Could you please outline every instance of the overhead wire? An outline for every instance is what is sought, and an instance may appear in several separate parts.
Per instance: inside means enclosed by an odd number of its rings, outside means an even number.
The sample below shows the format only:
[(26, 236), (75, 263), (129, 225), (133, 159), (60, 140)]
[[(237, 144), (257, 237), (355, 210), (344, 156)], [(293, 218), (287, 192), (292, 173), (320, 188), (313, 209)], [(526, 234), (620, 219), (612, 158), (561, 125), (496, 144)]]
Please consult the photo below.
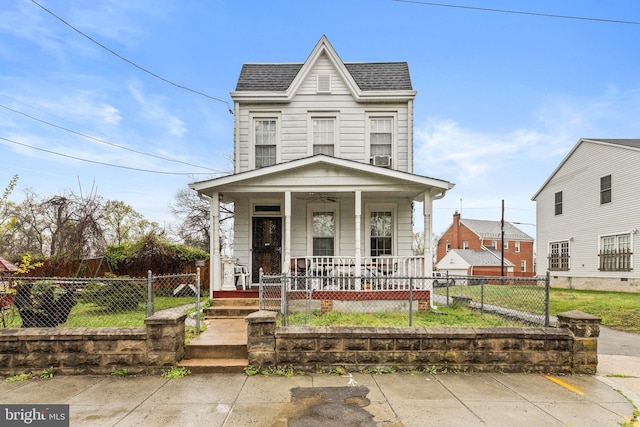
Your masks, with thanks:
[(65, 25), (103, 49), (125, 62), (157, 79), (183, 90), (188, 91), (206, 98), (226, 104), (227, 107), (230, 114), (234, 114), (231, 104), (227, 101), (220, 98), (209, 95), (205, 93), (180, 84), (161, 76), (154, 72), (146, 68), (141, 66), (125, 57), (103, 44), (99, 42), (87, 34), (77, 28), (64, 19), (57, 15), (52, 11), (48, 9), (34, 0), (30, 1), (52, 16), (60, 21)]
[(581, 20), (608, 23), (632, 25), (640, 25), (640, 22), (634, 21), (619, 20), (599, 18), (586, 17), (567, 15), (563, 15), (547, 13), (542, 13), (522, 11), (506, 9), (500, 9), (479, 7), (463, 5), (456, 5), (444, 3), (439, 3), (414, 0), (391, 0), (396, 2), (417, 4), (427, 6), (463, 9), (488, 12), (492, 12), (510, 14), (527, 15), (532, 16), (563, 19)]
[(38, 118), (18, 110), (8, 107), (0, 103), (0, 107), (13, 112), (24, 116), (30, 119), (65, 131), (94, 141), (138, 154), (152, 157), (171, 162), (178, 163), (211, 171), (217, 173), (226, 173), (223, 171), (217, 170), (207, 167), (169, 158), (154, 154), (140, 151), (127, 147), (116, 144), (79, 132), (64, 127)]
[(114, 164), (87, 159), (65, 154), (42, 148), (37, 147), (0, 136), (0, 140), (25, 147), (55, 155), (80, 161), (112, 167), (137, 171), (151, 173), (169, 175), (177, 175), (188, 176), (208, 174), (204, 172), (169, 172), (138, 168)]

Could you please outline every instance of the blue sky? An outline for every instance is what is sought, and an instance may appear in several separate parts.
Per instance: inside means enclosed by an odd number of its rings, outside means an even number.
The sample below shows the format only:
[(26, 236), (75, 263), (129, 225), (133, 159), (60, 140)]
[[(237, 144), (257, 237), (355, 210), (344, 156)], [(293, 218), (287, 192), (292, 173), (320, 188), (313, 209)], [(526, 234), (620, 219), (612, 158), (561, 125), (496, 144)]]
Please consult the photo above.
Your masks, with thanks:
[[(170, 81), (228, 102), (244, 62), (303, 62), (324, 33), (345, 62), (408, 61), (416, 97), (415, 108), (415, 173), (455, 182), (456, 187), (434, 205), (434, 233), (441, 234), (451, 222), (453, 211), (462, 209), (463, 218), (500, 220), (501, 200), (505, 199), (505, 220), (535, 224), (535, 205), (530, 199), (580, 137), (640, 138), (640, 2), (636, 0), (518, 0), (450, 0), (441, 2), (451, 5), (636, 22), (629, 24), (494, 12), (392, 0), (258, 1), (151, 0), (71, 1), (37, 0), (41, 5), (106, 47), (138, 65)], [(226, 104), (179, 88), (151, 76), (95, 44), (29, 0), (0, 1), (0, 152), (0, 189), (16, 174), (20, 176), (13, 200), (22, 200), (22, 189), (31, 188), (48, 197), (68, 190), (88, 192), (93, 188), (105, 198), (125, 201), (149, 219), (165, 225), (171, 222), (169, 207), (177, 191), (196, 181), (231, 171), (233, 120)], [(120, 168), (63, 157), (43, 150), (124, 167)], [(522, 224), (521, 228), (535, 237), (535, 227)], [(132, 169), (178, 173), (183, 175), (159, 174)]]

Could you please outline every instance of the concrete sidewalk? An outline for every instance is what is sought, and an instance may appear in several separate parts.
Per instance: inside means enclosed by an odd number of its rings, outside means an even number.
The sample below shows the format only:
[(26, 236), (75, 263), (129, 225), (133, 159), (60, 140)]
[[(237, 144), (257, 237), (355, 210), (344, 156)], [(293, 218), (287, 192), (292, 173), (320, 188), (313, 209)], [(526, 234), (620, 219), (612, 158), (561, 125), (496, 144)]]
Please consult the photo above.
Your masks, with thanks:
[(122, 378), (107, 376), (57, 376), (51, 380), (40, 379), (0, 384), (0, 403), (47, 404), (70, 404), (70, 426), (272, 426), (526, 426), (617, 426), (633, 417), (633, 403), (640, 406), (640, 336), (601, 328), (598, 374), (594, 376), (572, 376), (552, 377), (536, 374), (466, 374), (462, 373), (414, 374), (355, 374), (348, 376), (324, 374), (287, 377), (277, 376), (247, 376), (243, 374), (194, 374), (181, 379), (170, 380), (157, 376)]
[(557, 377), (565, 384), (559, 384), (542, 375), (534, 374), (355, 374), (351, 377), (325, 374), (288, 377), (274, 376), (247, 376), (243, 374), (201, 374), (170, 380), (155, 375), (127, 378), (83, 376), (70, 376), (0, 384), (0, 402), (5, 403), (65, 403), (70, 405), (71, 426), (296, 426), (483, 426), (616, 426), (632, 417), (633, 408), (627, 399), (599, 377), (583, 376)]

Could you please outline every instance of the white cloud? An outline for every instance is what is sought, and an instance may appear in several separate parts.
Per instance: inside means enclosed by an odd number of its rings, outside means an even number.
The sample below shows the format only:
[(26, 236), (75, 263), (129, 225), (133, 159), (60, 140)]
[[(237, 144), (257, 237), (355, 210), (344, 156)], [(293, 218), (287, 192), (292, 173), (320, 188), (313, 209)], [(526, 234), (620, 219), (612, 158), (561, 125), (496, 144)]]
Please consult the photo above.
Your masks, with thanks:
[(154, 123), (155, 126), (166, 129), (172, 135), (179, 138), (183, 137), (188, 131), (185, 122), (178, 117), (169, 112), (165, 105), (167, 97), (154, 95), (146, 96), (133, 84), (128, 86), (130, 92), (141, 108), (140, 114), (146, 119)]

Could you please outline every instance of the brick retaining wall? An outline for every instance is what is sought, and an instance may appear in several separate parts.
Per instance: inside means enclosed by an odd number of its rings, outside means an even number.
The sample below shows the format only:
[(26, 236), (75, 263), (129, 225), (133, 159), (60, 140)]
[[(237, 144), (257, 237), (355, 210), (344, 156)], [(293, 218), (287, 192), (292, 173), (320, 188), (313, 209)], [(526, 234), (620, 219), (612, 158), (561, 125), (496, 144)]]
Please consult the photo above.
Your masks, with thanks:
[(361, 327), (276, 327), (276, 313), (263, 311), (254, 313), (247, 317), (249, 364), (256, 367), (291, 366), (297, 369), (308, 371), (341, 367), (349, 371), (357, 371), (369, 368), (393, 368), (398, 370), (430, 369), (478, 372), (527, 372), (596, 374), (597, 364), (597, 341), (599, 334), (599, 318), (577, 311), (558, 314), (558, 328), (450, 328), (404, 327), (375, 328)]
[(174, 365), (184, 356), (185, 336), (185, 314), (159, 313), (145, 319), (145, 327), (123, 328), (44, 328), (0, 329), (0, 375), (8, 376), (28, 372), (39, 374), (46, 368), (54, 367), (56, 374), (110, 374), (113, 369), (127, 369), (131, 374), (148, 373), (158, 373), (163, 369)]

